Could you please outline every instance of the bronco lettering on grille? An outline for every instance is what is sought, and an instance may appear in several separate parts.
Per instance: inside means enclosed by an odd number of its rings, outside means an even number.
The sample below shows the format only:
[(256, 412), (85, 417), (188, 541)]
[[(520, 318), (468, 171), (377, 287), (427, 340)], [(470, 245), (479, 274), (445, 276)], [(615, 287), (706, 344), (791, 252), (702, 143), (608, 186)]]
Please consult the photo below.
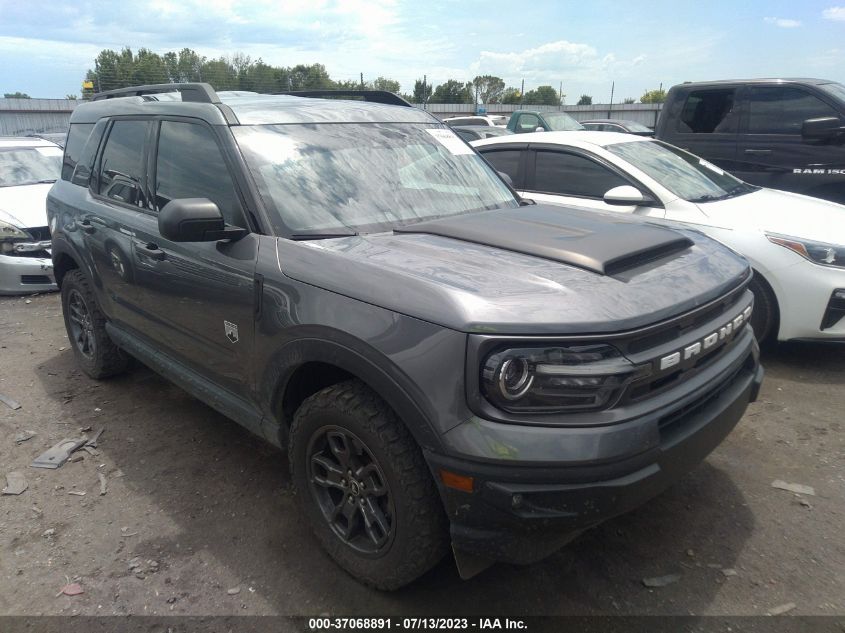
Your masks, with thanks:
[(678, 351), (660, 358), (659, 369), (664, 370), (679, 365), (682, 360), (686, 361), (712, 348), (718, 344), (724, 344), (735, 332), (739, 331), (740, 327), (749, 320), (753, 308), (749, 305), (738, 315), (715, 331), (709, 334), (698, 341), (689, 345)]

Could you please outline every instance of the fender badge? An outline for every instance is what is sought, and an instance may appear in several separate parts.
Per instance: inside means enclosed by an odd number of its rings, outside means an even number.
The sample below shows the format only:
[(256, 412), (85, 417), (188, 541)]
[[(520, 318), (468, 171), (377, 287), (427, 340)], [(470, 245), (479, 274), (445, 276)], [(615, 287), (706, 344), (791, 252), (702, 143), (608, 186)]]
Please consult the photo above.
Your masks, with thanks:
[(238, 325), (224, 320), (224, 324), (225, 334), (228, 340), (233, 344), (238, 342), (239, 338), (238, 331)]

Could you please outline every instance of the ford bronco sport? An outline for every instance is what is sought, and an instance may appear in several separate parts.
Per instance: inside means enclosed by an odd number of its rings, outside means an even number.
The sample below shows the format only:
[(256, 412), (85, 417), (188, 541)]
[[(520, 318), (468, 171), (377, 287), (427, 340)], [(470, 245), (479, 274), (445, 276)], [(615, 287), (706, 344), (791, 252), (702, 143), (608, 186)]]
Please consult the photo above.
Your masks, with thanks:
[(749, 267), (738, 255), (698, 233), (577, 209), (565, 212), (520, 200), (480, 156), (433, 117), (388, 93), (364, 92), (362, 101), (283, 95), (217, 94), (205, 83), (132, 88), (98, 95), (73, 111), (62, 176), (48, 197), (55, 272), (70, 340), (79, 365), (95, 380), (122, 372), (130, 354), (243, 426), (289, 452), (293, 488), (317, 540), (344, 569), (369, 585), (388, 590), (407, 584), (432, 567), (452, 547), (461, 575), (469, 576), (494, 561), (528, 563), (543, 558), (590, 526), (636, 507), (674, 482), (722, 441), (757, 395), (762, 375), (750, 326)]

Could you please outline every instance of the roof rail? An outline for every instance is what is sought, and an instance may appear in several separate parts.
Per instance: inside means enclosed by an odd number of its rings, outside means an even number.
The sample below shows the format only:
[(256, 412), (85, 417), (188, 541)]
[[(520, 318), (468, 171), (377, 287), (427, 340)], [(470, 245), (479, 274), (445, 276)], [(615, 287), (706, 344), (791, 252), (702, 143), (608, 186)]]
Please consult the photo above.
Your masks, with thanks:
[(215, 103), (220, 103), (220, 99), (212, 87), (206, 83), (169, 83), (128, 87), (97, 93), (92, 96), (92, 101), (131, 96), (139, 96), (178, 91), (182, 94), (182, 102)]
[(318, 90), (292, 91), (277, 93), (279, 94), (302, 97), (325, 98), (362, 97), (364, 101), (378, 103), (408, 107), (415, 107), (398, 95), (394, 93), (384, 90), (348, 90), (344, 89), (338, 90), (322, 89)]

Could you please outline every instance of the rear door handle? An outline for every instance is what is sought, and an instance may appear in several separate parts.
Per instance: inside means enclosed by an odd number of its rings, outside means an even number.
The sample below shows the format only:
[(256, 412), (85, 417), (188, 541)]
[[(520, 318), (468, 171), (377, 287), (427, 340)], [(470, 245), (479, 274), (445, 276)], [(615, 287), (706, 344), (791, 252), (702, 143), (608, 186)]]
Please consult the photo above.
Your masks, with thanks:
[(160, 261), (165, 259), (165, 252), (159, 248), (155, 243), (148, 243), (146, 244), (136, 244), (136, 251), (147, 258)]
[(745, 154), (754, 155), (770, 155), (773, 151), (769, 149), (745, 149), (744, 152)]
[(96, 232), (96, 229), (88, 219), (80, 221), (80, 225), (83, 231), (88, 234), (92, 234)]

